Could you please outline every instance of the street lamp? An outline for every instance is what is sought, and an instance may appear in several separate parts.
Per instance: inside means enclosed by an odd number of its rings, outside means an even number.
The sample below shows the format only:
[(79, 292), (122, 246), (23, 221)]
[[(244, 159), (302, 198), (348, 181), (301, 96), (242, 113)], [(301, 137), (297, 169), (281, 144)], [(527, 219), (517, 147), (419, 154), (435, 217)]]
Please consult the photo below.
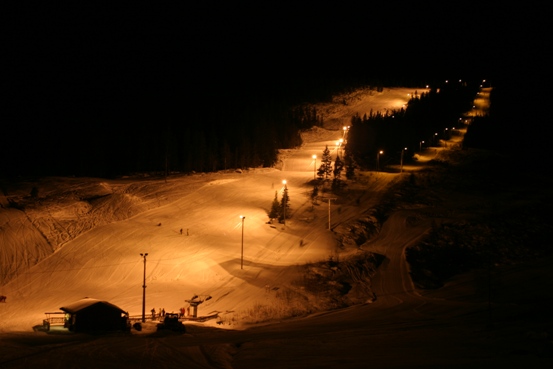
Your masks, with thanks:
[(312, 155), (314, 167), (314, 181), (316, 178), (316, 160), (317, 156), (315, 154), (313, 155)]
[(347, 142), (347, 135), (350, 128), (350, 126), (343, 126), (343, 136), (344, 142)]
[(241, 269), (243, 269), (243, 263), (244, 245), (244, 224), (245, 216), (242, 216), (241, 214), (240, 218), (242, 219), (242, 233), (241, 250)]
[(405, 148), (401, 150), (401, 154), (400, 167), (400, 173), (402, 173), (403, 167), (403, 161), (404, 151), (408, 150), (406, 146)]
[(379, 170), (379, 159), (381, 154), (383, 154), (383, 151), (381, 150), (377, 152), (377, 173)]
[(426, 142), (423, 140), (424, 141), (420, 141), (419, 144), (419, 152), (423, 151), (422, 150), (422, 144)]
[(142, 311), (142, 321), (144, 324), (145, 320), (145, 308), (146, 288), (146, 256), (149, 254), (147, 253), (142, 253), (139, 255), (143, 257), (144, 266), (143, 279), (143, 292)]

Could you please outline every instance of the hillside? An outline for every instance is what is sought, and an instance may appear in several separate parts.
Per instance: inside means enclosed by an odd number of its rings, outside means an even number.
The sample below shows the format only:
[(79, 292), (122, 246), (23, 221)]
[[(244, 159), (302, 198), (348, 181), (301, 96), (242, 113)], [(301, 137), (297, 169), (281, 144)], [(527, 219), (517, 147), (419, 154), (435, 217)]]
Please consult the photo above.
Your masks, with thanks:
[[(509, 168), (505, 158), (474, 150), (460, 150), (458, 135), (445, 147), (427, 149), (416, 155), (418, 164), (404, 167), (404, 172), (364, 172), (341, 193), (323, 192), (315, 205), (310, 199), (313, 164), (311, 157), (339, 138), (355, 100), (351, 95), (347, 105), (339, 101), (327, 110), (333, 125), (304, 133), (305, 143), (300, 149), (283, 152), (280, 168), (253, 168), (245, 171), (187, 175), (177, 174), (168, 178), (123, 178), (116, 180), (72, 178), (44, 178), (2, 184), (2, 282), (0, 292), (8, 301), (0, 306), (0, 338), (5, 368), (23, 367), (31, 353), (36, 362), (63, 355), (69, 368), (85, 355), (92, 365), (100, 362), (119, 367), (135, 362), (130, 358), (141, 357), (162, 366), (255, 368), (262, 362), (265, 367), (358, 367), (369, 360), (376, 367), (446, 367), (454, 361), (461, 366), (481, 367), (529, 364), (541, 368), (550, 355), (550, 290), (549, 253), (532, 246), (537, 234), (550, 232), (550, 226), (540, 221), (540, 204), (550, 204), (549, 181), (527, 174), (519, 181), (507, 181), (490, 168)], [(155, 336), (153, 326), (116, 340), (75, 337), (73, 348), (62, 347), (42, 352), (41, 347), (52, 344), (52, 337), (31, 329), (42, 321), (44, 313), (86, 296), (110, 301), (135, 316), (141, 313), (143, 253), (148, 252), (146, 312), (155, 307), (177, 312), (192, 295), (213, 297), (200, 306), (200, 315), (217, 314), (217, 318), (199, 324), (187, 323), (189, 333), (183, 336)], [(427, 246), (487, 245), (507, 241), (509, 228), (517, 235), (531, 224), (536, 226), (514, 243), (494, 249), (509, 257), (500, 258), (489, 272), (464, 270), (450, 277), (438, 272), (441, 261), (430, 260)], [(282, 179), (287, 179), (293, 217), (284, 224), (268, 224), (267, 212), (275, 193), (282, 190)], [(362, 108), (384, 109), (393, 103), (386, 91), (366, 99), (381, 97), (383, 101)], [(418, 248), (422, 250), (409, 266), (405, 251)], [(348, 106), (347, 114), (339, 118), (339, 105)], [(522, 209), (527, 211), (516, 225), (513, 220)], [(445, 287), (426, 290), (430, 282)]]
[[(312, 206), (309, 196), (312, 171), (311, 154), (320, 154), (325, 146), (341, 137), (353, 108), (358, 105), (358, 111), (386, 109), (408, 101), (412, 89), (388, 89), (381, 93), (354, 94), (327, 105), (323, 117), (330, 125), (303, 133), (304, 145), (299, 149), (282, 151), (282, 158), (285, 168), (252, 168), (242, 173), (232, 171), (194, 174), (176, 174), (165, 180), (161, 178), (122, 178), (115, 180), (92, 178), (37, 178), (2, 184), (2, 266), (3, 294), (9, 296), (10, 303), (2, 313), (12, 317), (1, 324), (15, 325), (25, 330), (42, 320), (43, 313), (56, 308), (65, 301), (93, 295), (122, 306), (132, 314), (141, 314), (141, 298), (142, 252), (149, 252), (148, 301), (155, 306), (176, 311), (181, 308), (187, 295), (204, 294), (216, 297), (202, 309), (222, 314), (249, 308), (266, 300), (265, 285), (277, 288), (288, 283), (294, 274), (288, 270), (304, 263), (324, 261), (335, 255), (339, 245), (335, 235), (327, 230), (327, 209), (320, 200), (318, 206)], [(344, 197), (332, 205), (335, 210), (334, 226), (354, 221), (378, 202), (378, 196), (397, 175), (382, 175), (381, 179), (360, 187), (357, 198)], [(282, 191), (282, 179), (287, 179), (292, 203), (293, 216), (285, 227), (267, 225), (267, 212), (276, 191)], [(14, 320), (20, 303), (28, 306), (28, 298), (36, 299), (36, 311), (20, 318), (26, 321), (21, 325)], [(240, 215), (245, 215), (244, 233), (245, 263), (253, 267), (239, 270), (241, 232)], [(228, 295), (239, 286), (246, 287), (247, 297)], [(363, 196), (367, 199), (359, 205), (354, 201)], [(179, 234), (180, 229), (188, 230), (189, 237)], [(19, 286), (32, 286), (29, 291)]]

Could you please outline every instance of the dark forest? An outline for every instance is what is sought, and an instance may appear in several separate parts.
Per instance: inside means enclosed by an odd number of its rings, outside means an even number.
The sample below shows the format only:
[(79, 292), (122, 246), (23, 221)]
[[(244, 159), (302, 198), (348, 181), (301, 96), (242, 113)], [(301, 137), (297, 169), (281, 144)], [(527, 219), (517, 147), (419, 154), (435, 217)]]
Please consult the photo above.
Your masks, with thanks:
[[(445, 79), (471, 81), (491, 80), (494, 85), (491, 118), (477, 121), (467, 138), (473, 147), (501, 146), (501, 150), (521, 144), (534, 149), (541, 136), (526, 130), (522, 136), (507, 128), (522, 122), (539, 129), (542, 107), (528, 83), (536, 83), (535, 65), (530, 66), (512, 56), (513, 39), (507, 37), (501, 25), (479, 21), (467, 27), (465, 21), (474, 12), (470, 7), (446, 17), (415, 18), (415, 12), (386, 17), (373, 7), (361, 19), (355, 10), (321, 6), (317, 8), (258, 7), (255, 18), (239, 6), (220, 7), (186, 6), (179, 9), (105, 8), (97, 3), (64, 8), (43, 7), (11, 9), (2, 37), (6, 57), (1, 84), (5, 93), (0, 140), (0, 177), (62, 175), (111, 177), (141, 172), (161, 174), (267, 166), (273, 165), (278, 150), (301, 145), (299, 131), (322, 123), (317, 113), (305, 104), (326, 100), (339, 93), (363, 86), (416, 87), (429, 84), (437, 88)], [(447, 95), (431, 93), (409, 104), (408, 110), (395, 113), (396, 124), (387, 124), (389, 117), (375, 116), (367, 117), (373, 124), (360, 130), (376, 130), (388, 152), (417, 142), (434, 130), (449, 126), (461, 107), (439, 101)], [(362, 142), (352, 142), (349, 152), (370, 167), (373, 147)], [(421, 26), (415, 30), (411, 25), (416, 19)], [(459, 104), (466, 104), (466, 96), (460, 97)], [(362, 122), (366, 117), (351, 117)], [(491, 135), (498, 140), (483, 139)]]

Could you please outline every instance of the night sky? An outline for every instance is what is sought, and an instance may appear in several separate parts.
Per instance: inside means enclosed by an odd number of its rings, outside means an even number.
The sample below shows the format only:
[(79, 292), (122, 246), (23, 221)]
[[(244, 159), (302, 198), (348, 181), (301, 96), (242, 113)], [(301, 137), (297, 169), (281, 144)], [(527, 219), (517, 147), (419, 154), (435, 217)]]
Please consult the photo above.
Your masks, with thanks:
[(12, 162), (36, 148), (60, 144), (68, 140), (97, 140), (104, 132), (117, 131), (117, 126), (132, 127), (132, 122), (148, 120), (155, 127), (155, 122), (189, 115), (190, 111), (209, 110), (213, 101), (232, 101), (228, 104), (296, 97), (300, 99), (318, 86), (351, 83), (416, 84), (443, 78), (506, 80), (527, 72), (526, 59), (541, 63), (538, 58), (533, 58), (532, 46), (540, 40), (527, 35), (541, 32), (544, 25), (518, 9), (452, 4), (427, 6), (419, 2), (408, 5), (349, 4), (345, 3), (308, 6), (258, 3), (251, 5), (229, 3), (170, 6), (162, 4), (134, 4), (119, 5), (81, 2), (74, 4), (13, 5), (4, 13), (8, 15), (2, 34), (5, 64), (2, 73), (5, 108), (2, 113), (2, 157)]

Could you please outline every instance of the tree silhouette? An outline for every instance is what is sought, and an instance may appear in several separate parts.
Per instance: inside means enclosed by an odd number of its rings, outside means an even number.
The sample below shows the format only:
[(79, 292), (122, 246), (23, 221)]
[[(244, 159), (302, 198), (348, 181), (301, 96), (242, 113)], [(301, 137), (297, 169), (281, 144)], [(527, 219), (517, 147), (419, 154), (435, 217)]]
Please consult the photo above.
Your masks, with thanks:
[(341, 173), (344, 168), (344, 162), (339, 158), (341, 157), (337, 156), (335, 161), (333, 173), (334, 177), (334, 179), (339, 180), (341, 179)]
[(290, 213), (289, 198), (287, 186), (285, 183), (283, 193), (280, 205), (281, 212), (279, 215), (279, 221), (281, 222), (285, 220), (286, 219), (290, 218)]
[(346, 171), (345, 173), (346, 177), (346, 178), (350, 180), (354, 178), (355, 174), (355, 163), (352, 157), (352, 155), (348, 154), (346, 150), (346, 154), (344, 158), (344, 163)]
[(275, 196), (272, 203), (270, 211), (268, 213), (268, 217), (271, 219), (280, 219), (281, 207), (278, 200), (278, 193), (279, 192), (275, 191)]
[(321, 160), (321, 164), (317, 172), (317, 176), (321, 179), (328, 179), (330, 176), (332, 172), (332, 160), (329, 149), (327, 144), (324, 150), (323, 149), (323, 154)]

